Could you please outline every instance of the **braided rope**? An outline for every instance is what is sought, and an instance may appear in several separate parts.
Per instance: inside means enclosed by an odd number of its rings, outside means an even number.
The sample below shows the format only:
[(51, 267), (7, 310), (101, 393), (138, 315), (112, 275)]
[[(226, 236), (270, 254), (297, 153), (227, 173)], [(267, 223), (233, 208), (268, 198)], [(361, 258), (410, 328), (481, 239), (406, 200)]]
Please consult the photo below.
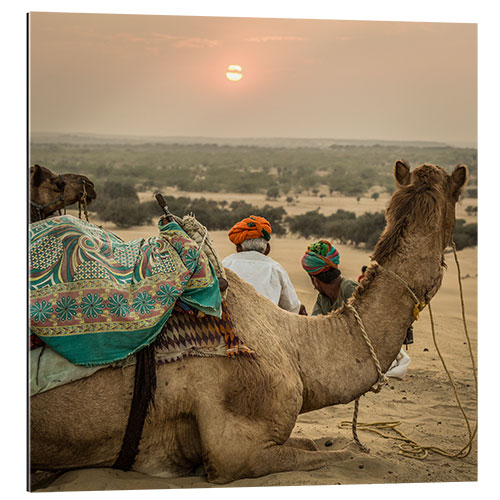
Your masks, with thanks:
[(397, 278), (405, 287), (412, 297), (415, 303), (413, 310), (414, 319), (418, 321), (419, 312), (423, 310), (426, 304), (425, 302), (419, 300), (414, 292), (407, 283), (407, 282), (402, 279), (399, 275), (389, 269), (386, 268), (379, 264), (377, 261), (373, 260), (374, 264), (379, 267), (386, 272)]
[[(477, 421), (474, 430), (471, 429), (471, 425), (463, 407), (455, 384), (437, 344), (435, 332), (435, 326), (431, 307), (429, 303), (429, 312), (433, 342), (447, 376), (452, 387), (457, 404), (465, 420), (469, 437), (467, 442), (459, 451), (455, 452), (448, 451), (438, 447), (430, 445), (423, 445), (410, 438), (400, 430), (397, 427), (403, 423), (400, 421), (394, 421), (367, 423), (358, 423), (357, 418), (359, 406), (359, 398), (356, 399), (352, 424), (346, 420), (339, 423), (339, 428), (345, 428), (351, 424), (354, 439), (364, 452), (368, 449), (361, 444), (358, 438), (356, 429), (359, 425), (360, 429), (375, 433), (386, 439), (396, 439), (404, 442), (398, 445), (400, 450), (399, 454), (411, 458), (423, 460), (428, 456), (429, 451), (451, 458), (466, 458), (472, 450), (472, 445), (477, 433), (478, 426)], [(467, 341), (473, 372), (475, 383), (476, 401), (477, 399), (477, 371), (466, 321), (464, 301), (460, 267), (454, 241), (452, 239), (451, 243), (457, 268), (464, 331)], [(382, 433), (380, 429), (388, 429), (394, 431), (397, 436)], [(399, 278), (396, 274), (389, 271), (390, 272)]]
[[(352, 304), (347, 304), (347, 308), (351, 309), (361, 330), (362, 335), (367, 345), (377, 370), (378, 376), (378, 380), (369, 390), (376, 393), (380, 392), (383, 387), (387, 382), (387, 378), (382, 371), (381, 366), (372, 344), (369, 338), (363, 323), (359, 314)], [(355, 400), (355, 404), (352, 423), (352, 431), (353, 439), (364, 452), (368, 453), (369, 449), (361, 443), (357, 434), (357, 423), (359, 408), (359, 397)]]
[[(195, 270), (198, 265), (199, 260), (201, 252), (203, 251), (203, 246), (204, 246), (208, 236), (208, 231), (206, 227), (202, 226), (204, 230), (203, 236), (201, 242), (197, 243), (192, 236), (190, 236), (197, 244), (199, 249), (198, 256), (196, 263)], [(177, 216), (173, 215), (174, 220), (183, 228), (184, 228), (183, 221), (183, 219)]]
[(359, 405), (359, 399), (358, 397), (355, 401), (354, 411), (353, 414), (352, 424), (351, 426), (353, 439), (360, 448), (360, 449), (366, 453), (370, 452), (369, 448), (362, 444), (360, 440), (359, 439), (357, 432)]
[(352, 310), (356, 319), (361, 330), (362, 335), (367, 345), (377, 370), (378, 378), (377, 382), (369, 390), (376, 393), (380, 392), (382, 388), (387, 382), (387, 378), (382, 371), (381, 366), (372, 344), (369, 338), (363, 323), (359, 314), (352, 304), (348, 304), (347, 307)]

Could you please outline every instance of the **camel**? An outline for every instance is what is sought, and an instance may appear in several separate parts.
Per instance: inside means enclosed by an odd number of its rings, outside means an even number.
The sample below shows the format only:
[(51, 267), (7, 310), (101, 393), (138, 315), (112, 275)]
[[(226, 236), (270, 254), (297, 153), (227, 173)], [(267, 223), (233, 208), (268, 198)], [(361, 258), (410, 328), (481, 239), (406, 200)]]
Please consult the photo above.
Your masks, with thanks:
[[(386, 211), (387, 225), (374, 250), (372, 263), (365, 278), (347, 305), (327, 316), (301, 316), (284, 311), (256, 292), (254, 288), (227, 270), (228, 288), (227, 303), (237, 335), (256, 352), (254, 359), (242, 356), (227, 359), (223, 357), (190, 358), (158, 366), (156, 396), (145, 423), (133, 470), (150, 475), (168, 477), (191, 474), (202, 464), (209, 483), (224, 484), (239, 479), (295, 470), (312, 470), (347, 459), (357, 449), (355, 444), (319, 450), (314, 442), (306, 438), (290, 438), (298, 415), (328, 406), (350, 403), (365, 393), (380, 379), (375, 363), (355, 317), (355, 310), (363, 324), (384, 373), (400, 350), (408, 327), (414, 320), (415, 298), (427, 304), (440, 288), (445, 266), (444, 251), (452, 237), (455, 223), (455, 205), (468, 176), (467, 166), (458, 165), (451, 175), (435, 165), (421, 165), (412, 171), (404, 161), (397, 161), (394, 166), (396, 189)], [(51, 471), (95, 467), (111, 467), (119, 453), (127, 421), (133, 389), (134, 368), (119, 370), (104, 368), (89, 377), (31, 397), (31, 468)]]
[(44, 219), (56, 212), (81, 200), (86, 192), (86, 202), (89, 203), (96, 198), (96, 194), (93, 183), (86, 176), (72, 173), (68, 173), (57, 175), (45, 167), (36, 164), (30, 168), (30, 221), (35, 221)]

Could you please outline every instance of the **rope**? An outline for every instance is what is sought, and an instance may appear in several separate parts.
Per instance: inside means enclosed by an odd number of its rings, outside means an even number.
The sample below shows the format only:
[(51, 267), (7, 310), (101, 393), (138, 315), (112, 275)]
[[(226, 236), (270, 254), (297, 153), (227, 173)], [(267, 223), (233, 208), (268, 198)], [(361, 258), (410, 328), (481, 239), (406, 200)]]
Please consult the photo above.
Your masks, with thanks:
[(356, 309), (349, 303), (346, 307), (352, 310), (356, 319), (361, 330), (362, 335), (368, 347), (373, 360), (379, 377), (377, 381), (369, 390), (376, 393), (380, 392), (382, 388), (387, 382), (387, 378), (382, 371), (380, 363), (376, 355), (375, 351), (371, 342), (369, 338), (363, 323)]
[(375, 265), (379, 267), (385, 271), (398, 279), (405, 287), (412, 297), (415, 303), (413, 310), (414, 319), (418, 321), (419, 312), (425, 308), (426, 304), (425, 302), (419, 300), (413, 290), (409, 286), (399, 275), (392, 271), (380, 265), (377, 261), (373, 261)]
[[(358, 422), (357, 423), (359, 408), (359, 399), (361, 398), (357, 398), (355, 401), (354, 413), (353, 414), (352, 424), (351, 426), (353, 439), (360, 448), (360, 449), (366, 453), (370, 452), (369, 448), (362, 444), (359, 439), (357, 432), (357, 428)], [(349, 424), (349, 422), (345, 423)]]
[(82, 204), (83, 206), (84, 214), (87, 222), (89, 222), (89, 219), (87, 207), (87, 196), (86, 185), (85, 180), (82, 181), (83, 187), (83, 191), (81, 199), (79, 201), (79, 216), (80, 220), (82, 218), (81, 213), (82, 215)]
[[(208, 236), (208, 231), (206, 227), (202, 226), (204, 229), (204, 233), (201, 241), (198, 245), (198, 250), (199, 248), (196, 264), (193, 269), (196, 269), (198, 265), (201, 253), (203, 251), (203, 247), (205, 244), (206, 240)], [(177, 216), (173, 215), (174, 220), (182, 227), (183, 227), (183, 219)]]
[(465, 315), (465, 310), (463, 294), (463, 289), (461, 279), (461, 271), (459, 263), (456, 248), (456, 244), (452, 238), (451, 244), (457, 269), (458, 277), (459, 290), (461, 302), (461, 309), (464, 331), (467, 341), (468, 348), (472, 366), (475, 383), (476, 396), (478, 389), (477, 370), (470, 339), (468, 332), (466, 320)]
[[(437, 344), (435, 330), (435, 326), (431, 307), (429, 302), (429, 312), (433, 342), (442, 364), (452, 387), (457, 404), (465, 420), (469, 437), (467, 442), (459, 451), (455, 452), (448, 451), (432, 445), (426, 446), (421, 444), (410, 438), (399, 429), (397, 427), (401, 425), (402, 421), (392, 421), (368, 423), (358, 423), (357, 420), (359, 405), (359, 398), (355, 400), (355, 405), (352, 425), (353, 437), (357, 444), (365, 451), (369, 450), (360, 443), (357, 435), (356, 428), (376, 433), (386, 439), (393, 438), (404, 442), (398, 445), (400, 454), (410, 458), (424, 460), (430, 451), (450, 458), (465, 458), (471, 453), (473, 441), (477, 434), (478, 425), (477, 420), (474, 430), (471, 429), (471, 425), (460, 400), (455, 384)], [(461, 280), (461, 273), (454, 241), (451, 242), (457, 267), (462, 314), (462, 319), (472, 365), (475, 383), (476, 401), (478, 388), (476, 362), (475, 362), (465, 316), (465, 310), (462, 285)], [(347, 421), (343, 421), (339, 423), (339, 428), (345, 428), (352, 424)], [(397, 435), (385, 434), (380, 430), (387, 429), (394, 431)], [(386, 270), (404, 282), (401, 278), (391, 271)], [(416, 298), (412, 291), (405, 283), (406, 287), (412, 294)]]
[[(387, 382), (387, 378), (382, 371), (379, 361), (372, 344), (369, 338), (363, 323), (356, 309), (350, 303), (346, 307), (352, 310), (355, 317), (361, 330), (362, 335), (367, 345), (377, 370), (378, 380), (369, 390), (376, 393), (380, 392), (383, 387)], [(361, 443), (357, 434), (357, 423), (359, 408), (359, 397), (355, 400), (355, 404), (352, 423), (352, 431), (353, 439), (364, 452), (368, 453), (369, 449)]]

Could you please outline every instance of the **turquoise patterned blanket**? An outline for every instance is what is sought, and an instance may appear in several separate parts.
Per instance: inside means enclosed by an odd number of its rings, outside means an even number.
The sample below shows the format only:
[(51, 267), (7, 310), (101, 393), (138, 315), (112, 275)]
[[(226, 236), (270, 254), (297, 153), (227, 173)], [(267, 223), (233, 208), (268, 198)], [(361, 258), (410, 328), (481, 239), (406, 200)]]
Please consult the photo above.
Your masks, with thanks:
[(69, 215), (65, 215), (33, 223), (29, 229), (30, 289), (30, 330), (57, 352), (74, 364), (92, 366), (111, 363), (124, 358), (154, 341), (170, 315), (177, 299), (209, 315), (221, 317), (221, 297), (216, 275), (207, 257), (177, 223), (159, 224), (159, 236), (125, 242), (113, 233)]

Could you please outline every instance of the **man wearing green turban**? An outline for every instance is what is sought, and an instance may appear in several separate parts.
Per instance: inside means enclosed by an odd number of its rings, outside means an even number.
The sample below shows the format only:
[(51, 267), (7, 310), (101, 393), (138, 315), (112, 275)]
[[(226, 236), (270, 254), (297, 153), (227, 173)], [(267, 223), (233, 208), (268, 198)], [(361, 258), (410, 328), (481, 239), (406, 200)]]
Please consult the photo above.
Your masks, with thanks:
[(325, 315), (341, 306), (353, 293), (357, 285), (355, 281), (342, 277), (341, 273), (338, 267), (340, 260), (340, 256), (338, 251), (329, 241), (321, 240), (320, 241), (309, 245), (302, 259), (302, 266), (310, 276), (313, 285), (319, 293), (311, 315)]
[[(326, 315), (337, 309), (349, 299), (358, 285), (355, 281), (348, 279), (342, 277), (338, 266), (340, 262), (340, 256), (338, 250), (329, 242), (325, 240), (320, 241), (309, 245), (302, 259), (302, 266), (310, 276), (313, 285), (319, 293), (311, 315)], [(386, 376), (402, 379), (406, 373), (411, 360), (402, 348), (386, 373)]]

